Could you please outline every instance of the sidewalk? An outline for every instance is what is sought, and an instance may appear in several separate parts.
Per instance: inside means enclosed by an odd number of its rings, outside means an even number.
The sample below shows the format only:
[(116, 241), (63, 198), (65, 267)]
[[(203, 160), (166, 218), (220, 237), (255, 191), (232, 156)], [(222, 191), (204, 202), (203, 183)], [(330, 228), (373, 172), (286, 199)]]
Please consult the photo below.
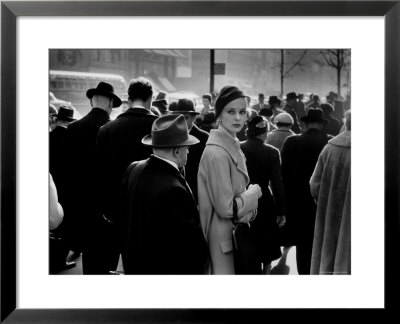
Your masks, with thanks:
[[(298, 275), (296, 263), (296, 248), (294, 245), (284, 252), (281, 258), (277, 260), (272, 262), (271, 275)], [(70, 259), (71, 255), (70, 253), (67, 260), (76, 262), (76, 266), (68, 270), (58, 273), (58, 275), (83, 275), (82, 268), (82, 256), (80, 256), (76, 259), (72, 260)], [(122, 271), (123, 267), (122, 269), (121, 257), (118, 266), (117, 271)]]

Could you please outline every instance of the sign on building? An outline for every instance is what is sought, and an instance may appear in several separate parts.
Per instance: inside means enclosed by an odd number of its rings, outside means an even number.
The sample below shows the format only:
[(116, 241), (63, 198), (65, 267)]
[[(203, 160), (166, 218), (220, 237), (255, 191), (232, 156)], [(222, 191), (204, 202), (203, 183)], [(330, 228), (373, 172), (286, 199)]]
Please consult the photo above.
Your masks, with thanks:
[(214, 74), (217, 75), (225, 75), (225, 67), (226, 67), (225, 63), (214, 63)]

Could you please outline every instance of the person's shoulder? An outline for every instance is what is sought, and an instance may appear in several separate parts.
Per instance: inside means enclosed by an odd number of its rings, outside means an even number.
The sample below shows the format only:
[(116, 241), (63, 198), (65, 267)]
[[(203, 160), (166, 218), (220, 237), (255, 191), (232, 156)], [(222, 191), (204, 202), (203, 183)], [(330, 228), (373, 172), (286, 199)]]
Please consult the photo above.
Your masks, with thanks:
[(270, 154), (279, 154), (279, 149), (278, 149), (272, 145), (271, 145), (267, 143), (263, 143), (264, 149)]
[(225, 157), (229, 157), (229, 153), (222, 147), (218, 145), (210, 144), (212, 145), (206, 145), (203, 155), (207, 160), (212, 161), (219, 161), (217, 160)]
[(302, 138), (302, 137), (304, 133), (302, 134), (294, 134), (290, 135), (286, 138), (285, 143), (286, 141), (290, 142), (293, 142), (301, 138)]
[(287, 147), (296, 145), (297, 142), (302, 139), (302, 134), (295, 134), (287, 137), (284, 142), (283, 148), (287, 148)]
[(207, 141), (209, 137), (209, 133), (203, 130), (197, 126), (195, 125), (193, 125), (192, 129), (189, 133), (193, 136), (194, 136), (200, 140), (200, 142), (204, 143), (204, 145)]

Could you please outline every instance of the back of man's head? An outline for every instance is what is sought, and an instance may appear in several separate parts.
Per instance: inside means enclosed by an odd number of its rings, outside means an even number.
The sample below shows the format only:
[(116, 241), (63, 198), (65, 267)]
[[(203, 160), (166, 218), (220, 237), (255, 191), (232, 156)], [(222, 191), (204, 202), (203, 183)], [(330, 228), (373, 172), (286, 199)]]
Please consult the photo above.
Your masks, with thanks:
[(152, 83), (148, 80), (144, 78), (139, 78), (137, 79), (132, 79), (129, 86), (128, 91), (128, 95), (130, 100), (132, 101), (139, 100), (146, 101), (153, 96), (153, 88)]

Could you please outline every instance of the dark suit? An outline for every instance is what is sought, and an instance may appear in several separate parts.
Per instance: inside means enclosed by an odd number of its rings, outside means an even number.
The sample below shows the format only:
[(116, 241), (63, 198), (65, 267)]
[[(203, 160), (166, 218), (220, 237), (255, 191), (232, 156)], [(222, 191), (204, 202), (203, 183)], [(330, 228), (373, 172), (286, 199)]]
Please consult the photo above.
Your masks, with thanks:
[(278, 226), (276, 221), (278, 215), (284, 215), (283, 187), (281, 178), (280, 163), (280, 153), (278, 149), (268, 144), (264, 144), (259, 138), (250, 137), (247, 141), (241, 143), (241, 148), (246, 158), (246, 164), (251, 184), (258, 184), (261, 188), (263, 194), (258, 203), (258, 213), (256, 218), (251, 224), (251, 229), (255, 234), (260, 262), (268, 263), (279, 258), (281, 256)]
[(127, 167), (131, 162), (145, 159), (151, 154), (152, 150), (141, 143), (143, 137), (151, 133), (151, 128), (153, 123), (158, 117), (153, 114), (148, 110), (142, 107), (134, 107), (121, 114), (114, 120), (108, 123), (101, 128), (98, 133), (96, 147), (98, 160), (102, 170), (102, 181), (99, 185), (101, 194), (98, 198), (100, 208), (102, 213), (110, 223), (109, 230), (105, 229), (104, 236), (109, 237), (109, 247), (114, 251), (111, 259), (113, 260), (112, 270), (116, 269), (121, 248), (120, 234), (121, 230), (120, 207), (120, 192), (122, 179)]
[(198, 210), (193, 196), (184, 178), (174, 166), (152, 155), (148, 160), (143, 161), (144, 165), (140, 171), (135, 172), (136, 162), (129, 167), (123, 179), (122, 190), (122, 213), (124, 220), (123, 266), (126, 274), (203, 274), (208, 258), (208, 248), (201, 230)]
[(69, 168), (67, 160), (68, 154), (69, 152), (67, 138), (67, 128), (62, 126), (57, 126), (49, 135), (49, 169), (54, 181), (58, 197), (58, 201), (64, 209), (64, 220), (57, 228), (51, 231), (51, 238), (49, 242), (49, 251), (50, 273), (58, 272), (65, 262), (70, 249), (70, 245), (67, 239), (67, 229), (69, 212), (66, 207), (68, 200), (68, 185), (67, 181), (68, 177), (67, 172)]
[(52, 176), (57, 189), (58, 201), (63, 207), (66, 202), (66, 173), (69, 167), (67, 161), (68, 154), (67, 129), (66, 127), (59, 126), (49, 133), (49, 171)]
[(101, 186), (101, 190), (103, 194), (101, 201), (103, 211), (108, 219), (118, 222), (119, 196), (122, 178), (128, 166), (131, 162), (145, 159), (149, 157), (152, 152), (151, 148), (144, 146), (141, 142), (142, 138), (151, 133), (152, 124), (158, 117), (150, 112), (149, 110), (142, 107), (134, 107), (119, 115), (117, 118), (101, 128), (98, 134), (96, 147), (99, 159), (104, 171), (104, 177)]
[[(83, 250), (83, 267), (84, 273), (91, 273), (103, 265), (95, 265), (97, 257), (95, 256), (91, 262), (89, 256), (93, 249), (100, 249), (97, 237), (104, 221), (98, 208), (99, 193), (98, 189), (105, 170), (99, 171), (95, 150), (97, 133), (101, 126), (107, 123), (110, 119), (107, 112), (99, 108), (93, 108), (88, 114), (81, 119), (70, 124), (68, 128), (69, 152), (69, 181), (70, 185), (69, 194), (69, 208), (72, 217), (69, 223), (69, 234), (74, 249)], [(108, 258), (101, 257), (102, 262)], [(106, 250), (101, 252), (106, 254)]]
[(337, 136), (340, 133), (341, 125), (337, 119), (330, 114), (324, 114), (323, 117), (324, 118), (327, 120), (328, 120), (328, 124), (325, 125), (323, 129), (323, 133), (324, 131), (325, 133), (333, 136)]
[(200, 160), (206, 145), (209, 135), (208, 133), (200, 129), (194, 124), (192, 128), (189, 133), (189, 134), (197, 138), (200, 142), (197, 144), (190, 147), (187, 162), (185, 169), (185, 177), (190, 187), (197, 202), (198, 197), (197, 196), (197, 175), (199, 167)]
[(310, 129), (300, 135), (294, 135), (287, 138), (282, 149), (282, 177), (288, 210), (287, 221), (285, 228), (288, 240), (285, 245), (296, 245), (297, 263), (299, 274), (309, 274), (310, 270), (312, 246), (314, 233), (314, 226), (316, 214), (316, 205), (311, 195), (309, 182), (317, 162), (320, 153), (331, 137), (319, 130), (315, 129)]

